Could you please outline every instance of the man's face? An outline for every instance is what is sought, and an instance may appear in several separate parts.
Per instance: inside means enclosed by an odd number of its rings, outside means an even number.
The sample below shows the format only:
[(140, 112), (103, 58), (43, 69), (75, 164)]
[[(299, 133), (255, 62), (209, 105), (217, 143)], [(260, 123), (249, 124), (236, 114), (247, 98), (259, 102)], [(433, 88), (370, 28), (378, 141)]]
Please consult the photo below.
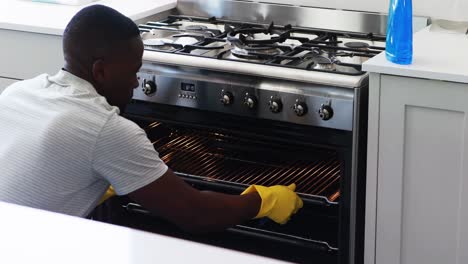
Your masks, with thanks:
[(119, 107), (122, 111), (130, 101), (133, 96), (133, 91), (139, 84), (136, 75), (142, 64), (143, 44), (140, 38), (136, 37), (128, 42), (128, 44), (123, 46), (126, 48), (118, 49), (111, 57), (104, 60), (104, 77), (99, 84), (99, 93), (104, 96), (111, 105)]

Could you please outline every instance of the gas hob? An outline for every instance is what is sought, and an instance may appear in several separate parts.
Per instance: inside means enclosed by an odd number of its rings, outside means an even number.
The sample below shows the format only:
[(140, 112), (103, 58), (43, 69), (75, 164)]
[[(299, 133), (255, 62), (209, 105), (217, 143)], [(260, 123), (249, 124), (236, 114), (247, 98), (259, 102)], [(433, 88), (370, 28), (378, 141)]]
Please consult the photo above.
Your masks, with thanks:
[[(385, 37), (372, 34), (335, 31), (285, 25), (246, 23), (214, 18), (216, 17), (206, 18), (187, 16), (170, 16), (161, 22), (148, 22), (139, 26), (146, 51), (170, 53), (195, 57), (264, 65), (288, 69), (296, 69), (305, 71), (322, 72), (353, 76), (365, 75), (361, 68), (362, 63), (379, 53), (385, 50)], [(187, 60), (195, 60), (195, 58), (187, 58)]]

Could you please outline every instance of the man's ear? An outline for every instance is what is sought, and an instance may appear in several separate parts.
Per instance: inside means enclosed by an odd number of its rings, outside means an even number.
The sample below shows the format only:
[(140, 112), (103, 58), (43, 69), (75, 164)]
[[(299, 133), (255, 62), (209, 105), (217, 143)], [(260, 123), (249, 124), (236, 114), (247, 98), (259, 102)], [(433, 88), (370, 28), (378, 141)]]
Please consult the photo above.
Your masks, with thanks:
[(99, 84), (104, 82), (106, 78), (105, 64), (103, 60), (102, 59), (98, 59), (96, 60), (95, 60), (92, 66), (92, 71), (93, 79)]

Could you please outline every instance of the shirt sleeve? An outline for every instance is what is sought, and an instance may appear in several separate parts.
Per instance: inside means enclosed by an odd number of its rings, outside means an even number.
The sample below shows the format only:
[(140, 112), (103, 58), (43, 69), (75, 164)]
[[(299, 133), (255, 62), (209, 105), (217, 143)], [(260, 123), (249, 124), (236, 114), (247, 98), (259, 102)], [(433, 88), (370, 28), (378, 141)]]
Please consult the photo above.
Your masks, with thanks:
[(113, 187), (118, 195), (125, 195), (145, 186), (162, 176), (168, 169), (167, 165), (160, 159), (159, 154), (154, 148), (143, 129), (133, 122), (118, 115), (114, 115), (108, 121), (103, 128), (97, 140), (93, 158), (93, 170), (101, 177), (108, 181)]

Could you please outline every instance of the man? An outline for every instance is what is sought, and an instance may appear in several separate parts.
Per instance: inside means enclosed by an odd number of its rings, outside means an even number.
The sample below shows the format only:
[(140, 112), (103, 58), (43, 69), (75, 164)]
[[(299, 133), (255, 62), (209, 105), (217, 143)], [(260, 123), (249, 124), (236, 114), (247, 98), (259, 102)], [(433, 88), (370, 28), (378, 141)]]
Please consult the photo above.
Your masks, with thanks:
[(54, 77), (44, 74), (32, 79), (16, 83), (7, 88), (0, 97), (0, 200), (67, 214), (85, 217), (94, 207), (111, 184), (118, 195), (127, 195), (133, 200), (184, 229), (197, 232), (223, 229), (255, 217), (269, 217), (279, 223), (285, 223), (291, 215), (302, 207), (302, 201), (294, 192), (294, 186), (251, 186), (241, 195), (231, 195), (196, 190), (179, 178), (162, 162), (142, 129), (119, 114), (132, 97), (133, 91), (138, 85), (136, 74), (142, 64), (143, 45), (138, 28), (131, 20), (109, 7), (95, 5), (83, 9), (74, 16), (66, 27), (63, 38), (65, 65)]

